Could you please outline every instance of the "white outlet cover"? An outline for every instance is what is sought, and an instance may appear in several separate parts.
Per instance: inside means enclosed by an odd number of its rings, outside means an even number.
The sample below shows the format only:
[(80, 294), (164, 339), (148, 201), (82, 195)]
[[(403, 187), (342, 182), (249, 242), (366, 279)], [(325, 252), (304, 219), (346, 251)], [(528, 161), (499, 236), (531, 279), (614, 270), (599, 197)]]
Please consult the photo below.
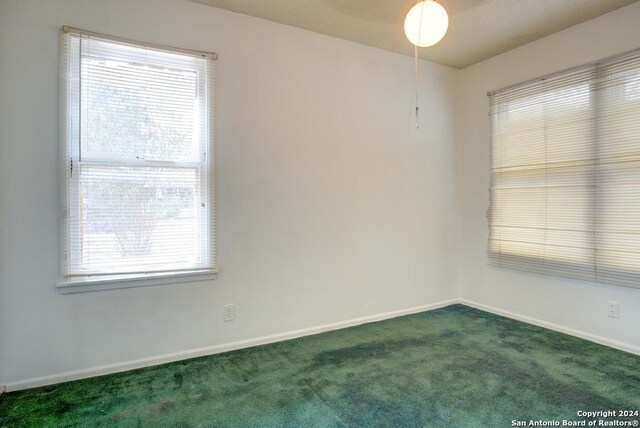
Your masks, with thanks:
[(231, 321), (235, 320), (235, 305), (233, 304), (228, 304), (224, 306), (224, 310), (223, 315), (224, 321)]
[(611, 318), (616, 318), (616, 319), (620, 318), (620, 312), (619, 303), (615, 301), (608, 301), (608, 316)]

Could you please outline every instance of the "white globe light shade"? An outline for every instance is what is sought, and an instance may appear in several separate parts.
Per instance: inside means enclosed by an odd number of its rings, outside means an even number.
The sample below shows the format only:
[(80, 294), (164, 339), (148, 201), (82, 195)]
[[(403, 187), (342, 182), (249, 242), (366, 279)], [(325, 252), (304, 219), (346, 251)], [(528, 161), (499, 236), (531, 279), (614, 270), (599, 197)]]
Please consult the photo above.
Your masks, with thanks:
[(414, 5), (408, 13), (405, 19), (404, 25), (405, 33), (411, 43), (420, 47), (426, 47), (434, 45), (440, 41), (444, 36), (448, 27), (448, 16), (446, 10), (439, 4), (432, 0), (423, 0)]

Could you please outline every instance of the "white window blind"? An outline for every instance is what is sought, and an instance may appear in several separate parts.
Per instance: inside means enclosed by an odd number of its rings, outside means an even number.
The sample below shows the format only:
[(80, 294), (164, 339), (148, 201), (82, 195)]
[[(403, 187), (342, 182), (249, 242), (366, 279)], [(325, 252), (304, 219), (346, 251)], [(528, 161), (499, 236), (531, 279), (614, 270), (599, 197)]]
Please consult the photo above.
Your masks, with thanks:
[(488, 214), (490, 231), (488, 250), (490, 265), (640, 288), (640, 50), (630, 53), (512, 87), (489, 94), (492, 137), (491, 206)]
[(61, 69), (62, 79), (64, 167), (65, 173), (64, 217), (62, 227), (62, 271), (65, 278), (77, 277), (195, 271), (211, 271), (215, 270), (212, 137), (213, 129), (213, 54), (176, 50), (134, 43), (65, 28), (62, 37)]

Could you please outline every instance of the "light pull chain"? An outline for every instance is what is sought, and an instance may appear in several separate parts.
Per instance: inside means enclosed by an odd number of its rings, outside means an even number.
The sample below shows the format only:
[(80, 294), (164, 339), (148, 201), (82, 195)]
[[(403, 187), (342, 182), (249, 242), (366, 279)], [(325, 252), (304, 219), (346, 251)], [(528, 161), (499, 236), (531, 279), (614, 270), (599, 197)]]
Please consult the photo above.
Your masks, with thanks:
[(420, 129), (419, 114), (419, 99), (418, 95), (419, 87), (419, 74), (418, 51), (418, 44), (421, 38), (423, 17), (424, 9), (424, 5), (423, 3), (420, 13), (420, 22), (418, 30), (418, 35), (417, 42), (414, 46), (414, 58), (415, 80), (415, 105), (416, 125), (416, 129)]
[(418, 48), (418, 45), (414, 45), (414, 51), (415, 85), (415, 100), (414, 98), (415, 106), (416, 126), (416, 130), (420, 128), (419, 115), (419, 101), (418, 97), (419, 81)]

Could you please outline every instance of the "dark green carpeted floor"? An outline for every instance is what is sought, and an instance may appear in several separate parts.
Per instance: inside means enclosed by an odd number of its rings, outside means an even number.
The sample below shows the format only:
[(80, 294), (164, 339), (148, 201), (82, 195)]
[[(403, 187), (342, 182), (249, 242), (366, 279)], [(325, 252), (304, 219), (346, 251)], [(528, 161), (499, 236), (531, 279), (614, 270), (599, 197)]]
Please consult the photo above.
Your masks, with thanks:
[(0, 398), (0, 426), (57, 426), (117, 427), (206, 426), (349, 426), (508, 427), (512, 420), (582, 420), (576, 413), (581, 410), (640, 410), (640, 357), (575, 338), (459, 305), (442, 309), (279, 343), (112, 375), (7, 394)]

